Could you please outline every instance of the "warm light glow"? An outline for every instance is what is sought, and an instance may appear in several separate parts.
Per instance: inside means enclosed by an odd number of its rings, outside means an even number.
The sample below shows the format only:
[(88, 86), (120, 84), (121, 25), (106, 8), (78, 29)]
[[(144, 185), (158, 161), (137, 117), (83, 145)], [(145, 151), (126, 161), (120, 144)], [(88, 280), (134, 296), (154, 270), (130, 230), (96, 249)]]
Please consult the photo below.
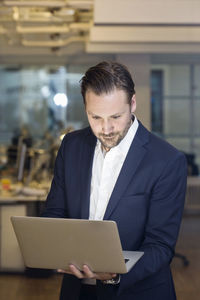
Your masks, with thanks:
[(62, 141), (65, 135), (66, 134), (62, 134), (61, 136), (60, 134), (60, 140)]

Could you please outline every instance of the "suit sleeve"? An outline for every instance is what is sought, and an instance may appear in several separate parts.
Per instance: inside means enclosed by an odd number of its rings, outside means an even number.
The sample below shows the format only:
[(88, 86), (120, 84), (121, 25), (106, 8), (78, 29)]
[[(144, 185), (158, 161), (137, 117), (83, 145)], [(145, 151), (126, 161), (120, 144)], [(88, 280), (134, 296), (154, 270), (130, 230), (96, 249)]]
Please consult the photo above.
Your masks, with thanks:
[(45, 208), (41, 215), (43, 217), (52, 217), (63, 218), (68, 216), (66, 204), (67, 202), (66, 188), (65, 181), (65, 166), (64, 168), (65, 162), (64, 156), (65, 150), (65, 144), (66, 136), (60, 147), (56, 158), (54, 170), (54, 175), (49, 193), (45, 204)]
[(170, 264), (173, 257), (175, 246), (177, 239), (181, 221), (184, 204), (186, 187), (187, 173), (187, 166), (185, 158), (182, 153), (179, 152), (170, 162), (166, 162), (165, 166), (158, 180), (152, 190), (149, 201), (150, 201), (148, 218), (146, 223), (144, 239), (139, 250), (144, 251), (144, 255), (135, 265), (130, 272), (121, 276), (120, 290), (128, 289), (136, 283), (149, 277), (155, 274), (163, 268)]

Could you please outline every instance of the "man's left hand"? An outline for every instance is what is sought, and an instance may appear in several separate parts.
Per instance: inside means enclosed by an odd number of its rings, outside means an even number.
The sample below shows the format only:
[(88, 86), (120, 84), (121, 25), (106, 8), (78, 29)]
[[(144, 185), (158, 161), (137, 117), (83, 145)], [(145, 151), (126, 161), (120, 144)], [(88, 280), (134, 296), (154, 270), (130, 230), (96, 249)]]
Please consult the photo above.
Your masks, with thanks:
[(118, 275), (115, 273), (96, 273), (92, 272), (88, 266), (87, 265), (83, 265), (83, 271), (81, 271), (75, 266), (71, 264), (70, 266), (69, 264), (69, 270), (67, 270), (59, 269), (58, 272), (63, 273), (71, 274), (75, 276), (80, 279), (88, 278), (93, 279), (101, 280), (101, 281), (113, 279)]

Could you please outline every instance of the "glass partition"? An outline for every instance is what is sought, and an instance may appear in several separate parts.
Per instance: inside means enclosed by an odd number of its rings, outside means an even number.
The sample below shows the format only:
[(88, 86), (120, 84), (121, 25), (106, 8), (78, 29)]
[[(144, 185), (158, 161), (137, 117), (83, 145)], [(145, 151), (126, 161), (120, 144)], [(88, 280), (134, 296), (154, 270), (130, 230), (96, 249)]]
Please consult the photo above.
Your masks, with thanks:
[(79, 82), (89, 65), (69, 65), (65, 67), (61, 66), (31, 66), (27, 67), (15, 66), (0, 66), (0, 171), (6, 166), (15, 177), (18, 176), (18, 180), (22, 180), (24, 175), (24, 170), (27, 170), (27, 180), (31, 180), (38, 175), (42, 174), (41, 170), (48, 170), (52, 171), (56, 154), (64, 134), (88, 125), (81, 94)]
[[(152, 66), (151, 80), (152, 100), (152, 128), (154, 132), (167, 140), (176, 147), (187, 154), (194, 159), (196, 164), (200, 165), (200, 149), (199, 145), (200, 137), (200, 120), (199, 116), (200, 108), (200, 65), (196, 64), (170, 64), (156, 65), (156, 64)], [(162, 124), (159, 126), (156, 124)]]

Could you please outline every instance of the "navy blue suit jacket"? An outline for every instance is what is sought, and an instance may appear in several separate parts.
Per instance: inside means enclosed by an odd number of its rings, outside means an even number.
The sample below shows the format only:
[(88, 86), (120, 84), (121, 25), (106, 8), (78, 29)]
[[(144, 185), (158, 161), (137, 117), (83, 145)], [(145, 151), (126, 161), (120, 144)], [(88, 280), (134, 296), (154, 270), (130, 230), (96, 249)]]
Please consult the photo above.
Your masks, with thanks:
[[(170, 269), (170, 263), (172, 259), (181, 221), (184, 203), (186, 185), (187, 171), (185, 156), (173, 147), (148, 131), (140, 122), (139, 126), (124, 163), (111, 196), (104, 216), (104, 220), (113, 220), (117, 222), (123, 250), (139, 250), (144, 251), (144, 255), (137, 263), (129, 273), (121, 276), (120, 284), (116, 286), (108, 285), (103, 285), (100, 281), (97, 283), (98, 299), (103, 300), (117, 299), (122, 300), (176, 300)], [(54, 176), (50, 192), (47, 199), (46, 206), (43, 216), (67, 218), (89, 218), (90, 189), (93, 157), (96, 143), (96, 138), (89, 127), (66, 135), (62, 143), (57, 156)], [(73, 276), (65, 275), (63, 281), (60, 299), (78, 299), (81, 281)]]

